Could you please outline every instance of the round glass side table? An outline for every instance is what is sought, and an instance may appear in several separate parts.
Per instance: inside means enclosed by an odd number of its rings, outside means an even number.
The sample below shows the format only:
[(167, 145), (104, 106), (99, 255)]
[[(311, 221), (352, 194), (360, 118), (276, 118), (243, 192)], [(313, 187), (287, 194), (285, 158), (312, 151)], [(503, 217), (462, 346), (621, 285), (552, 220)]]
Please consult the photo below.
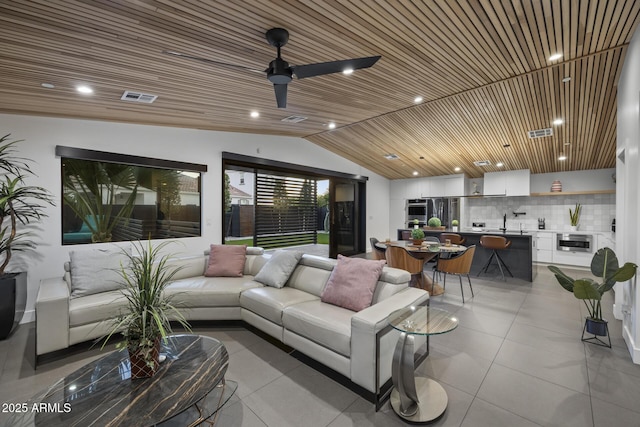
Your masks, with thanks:
[(448, 398), (445, 390), (440, 384), (429, 378), (415, 377), (414, 355), (415, 351), (414, 336), (419, 335), (426, 336), (447, 333), (458, 327), (458, 320), (450, 313), (444, 310), (425, 306), (415, 307), (411, 306), (395, 311), (389, 315), (388, 320), (390, 325), (401, 333), (394, 352), (392, 368), (392, 380), (394, 387), (391, 393), (390, 399), (393, 409), (400, 417), (412, 422), (426, 422), (434, 420), (442, 415), (446, 409), (448, 402)]

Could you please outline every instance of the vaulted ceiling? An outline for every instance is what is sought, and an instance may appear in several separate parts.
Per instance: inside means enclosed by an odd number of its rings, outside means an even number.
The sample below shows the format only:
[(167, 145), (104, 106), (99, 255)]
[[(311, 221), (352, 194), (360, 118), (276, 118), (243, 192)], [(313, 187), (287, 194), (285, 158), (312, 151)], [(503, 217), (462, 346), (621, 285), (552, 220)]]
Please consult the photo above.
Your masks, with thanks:
[[(400, 0), (320, 1), (270, 0), (187, 1), (1, 0), (0, 5), (0, 112), (94, 119), (217, 130), (300, 136), (388, 178), (411, 177), (414, 170), (423, 176), (451, 174), (457, 166), (472, 178), (487, 172), (528, 168), (534, 173), (615, 167), (616, 87), (627, 47), (640, 18), (640, 1), (581, 0)], [(167, 55), (166, 50), (263, 71), (277, 54), (264, 38), (266, 29), (284, 27), (290, 32), (289, 43), (281, 49), (283, 58), (293, 65), (378, 55), (383, 56), (374, 66), (348, 75), (336, 74), (291, 81), (287, 109), (276, 109), (273, 87), (264, 74)], [(151, 105), (120, 100), (125, 89), (159, 96)], [(554, 135), (530, 140), (527, 131), (551, 127)], [(95, 91), (90, 97), (76, 93), (77, 84), (89, 84)], [(308, 117), (299, 123), (282, 122), (288, 116)], [(473, 166), (476, 160), (490, 160), (491, 166)], [(250, 119), (249, 111), (259, 111), (260, 118)], [(386, 154), (396, 154), (400, 159), (387, 161)], [(551, 124), (558, 117), (565, 121), (560, 125)], [(414, 104), (415, 96), (423, 97), (422, 103)], [(562, 58), (548, 59), (558, 52)]]

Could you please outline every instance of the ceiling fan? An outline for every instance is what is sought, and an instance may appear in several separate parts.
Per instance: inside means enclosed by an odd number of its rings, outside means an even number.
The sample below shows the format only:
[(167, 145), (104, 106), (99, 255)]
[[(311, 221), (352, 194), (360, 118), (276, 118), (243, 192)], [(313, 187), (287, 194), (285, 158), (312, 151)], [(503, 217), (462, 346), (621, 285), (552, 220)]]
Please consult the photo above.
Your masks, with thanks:
[(266, 38), (269, 44), (277, 48), (277, 57), (271, 61), (267, 69), (263, 71), (238, 65), (226, 63), (167, 50), (162, 53), (196, 60), (221, 66), (261, 73), (265, 73), (269, 81), (273, 83), (278, 108), (286, 108), (288, 83), (292, 80), (293, 75), (300, 79), (317, 76), (360, 69), (369, 68), (379, 60), (382, 56), (375, 56), (343, 60), (302, 65), (291, 65), (281, 57), (281, 47), (287, 44), (289, 37), (288, 30), (281, 28), (272, 28), (266, 32)]

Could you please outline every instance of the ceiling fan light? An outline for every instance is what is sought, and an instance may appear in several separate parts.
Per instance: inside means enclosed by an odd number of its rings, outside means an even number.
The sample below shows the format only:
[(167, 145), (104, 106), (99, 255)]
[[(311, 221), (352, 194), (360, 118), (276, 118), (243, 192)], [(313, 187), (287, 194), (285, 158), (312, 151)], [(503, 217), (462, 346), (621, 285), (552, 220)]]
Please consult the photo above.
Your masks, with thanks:
[(354, 69), (352, 68), (348, 68), (344, 70), (343, 69), (343, 74), (348, 75), (352, 74), (354, 71)]

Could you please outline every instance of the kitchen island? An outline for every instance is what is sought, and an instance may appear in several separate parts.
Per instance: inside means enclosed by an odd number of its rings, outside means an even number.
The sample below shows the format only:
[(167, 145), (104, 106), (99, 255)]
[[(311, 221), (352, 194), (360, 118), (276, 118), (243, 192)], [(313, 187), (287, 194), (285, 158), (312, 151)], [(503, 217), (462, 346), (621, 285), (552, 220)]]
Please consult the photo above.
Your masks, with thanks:
[[(492, 235), (505, 237), (512, 242), (511, 247), (505, 250), (499, 251), (500, 255), (516, 279), (517, 278), (532, 282), (534, 277), (533, 258), (533, 236), (531, 233), (523, 232), (480, 231), (459, 231), (455, 232), (451, 230), (429, 230), (423, 229), (425, 235), (438, 237), (443, 233), (456, 233), (467, 239), (463, 245), (468, 247), (476, 244), (476, 250), (471, 268), (471, 275), (476, 276), (491, 256), (492, 251), (484, 248), (480, 245), (480, 238), (484, 235)], [(481, 274), (481, 278), (499, 277), (499, 271), (497, 265), (493, 262), (487, 273)], [(402, 232), (410, 229), (398, 229), (397, 234), (398, 240), (402, 240)], [(508, 277), (508, 272), (504, 274)]]

